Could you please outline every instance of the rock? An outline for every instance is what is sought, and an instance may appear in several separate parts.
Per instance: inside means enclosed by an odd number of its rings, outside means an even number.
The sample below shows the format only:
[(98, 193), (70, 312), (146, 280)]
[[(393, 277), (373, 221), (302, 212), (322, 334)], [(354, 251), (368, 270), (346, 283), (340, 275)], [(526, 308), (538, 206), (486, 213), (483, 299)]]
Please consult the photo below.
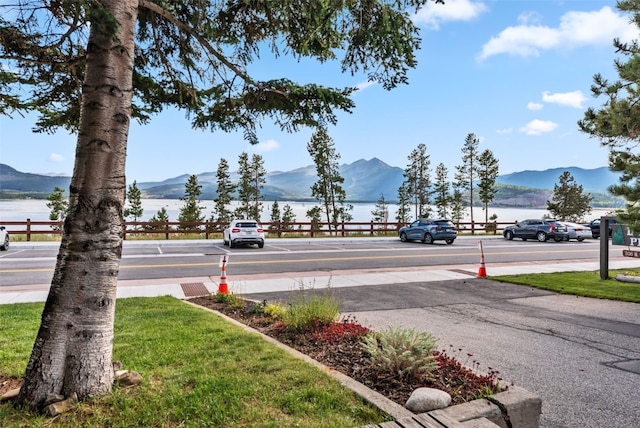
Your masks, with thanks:
[(70, 397), (62, 401), (57, 402), (49, 405), (45, 407), (44, 412), (50, 416), (54, 417), (72, 408), (78, 401), (77, 395), (74, 391)]
[(405, 404), (405, 408), (415, 413), (422, 413), (444, 408), (450, 405), (451, 401), (451, 396), (447, 393), (438, 389), (422, 387), (415, 389)]
[(142, 376), (138, 373), (134, 371), (124, 370), (120, 370), (115, 372), (115, 380), (119, 385), (123, 387), (127, 387), (137, 385), (142, 381)]
[(20, 388), (15, 388), (6, 392), (1, 396), (0, 397), (0, 402), (7, 401), (15, 399), (18, 395), (20, 390)]

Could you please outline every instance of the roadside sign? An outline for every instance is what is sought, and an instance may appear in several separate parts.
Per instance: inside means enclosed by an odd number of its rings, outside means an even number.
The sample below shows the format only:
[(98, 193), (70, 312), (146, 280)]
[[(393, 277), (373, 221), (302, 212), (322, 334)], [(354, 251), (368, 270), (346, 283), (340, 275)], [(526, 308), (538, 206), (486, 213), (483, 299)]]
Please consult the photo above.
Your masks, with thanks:
[(640, 251), (632, 250), (623, 250), (622, 253), (623, 256), (626, 257), (640, 258)]

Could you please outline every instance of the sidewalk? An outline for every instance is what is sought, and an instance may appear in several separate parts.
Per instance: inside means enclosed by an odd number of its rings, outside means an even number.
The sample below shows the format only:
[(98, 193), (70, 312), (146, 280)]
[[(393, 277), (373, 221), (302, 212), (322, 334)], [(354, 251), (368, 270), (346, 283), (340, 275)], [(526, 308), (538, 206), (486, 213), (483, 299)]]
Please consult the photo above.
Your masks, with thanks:
[[(335, 288), (386, 284), (391, 285), (396, 284), (464, 279), (477, 276), (479, 269), (479, 265), (451, 265), (437, 267), (386, 269), (359, 271), (355, 270), (333, 271), (313, 271), (309, 272), (251, 275), (236, 275), (227, 273), (227, 281), (229, 292), (239, 294), (291, 291), (303, 288), (324, 288), (328, 286)], [(118, 281), (117, 298), (138, 297), (151, 297), (169, 295), (182, 299), (216, 293), (219, 287), (220, 277), (199, 277)], [(573, 271), (595, 271), (599, 269), (599, 262), (576, 261), (572, 262), (557, 262), (515, 263), (500, 263), (486, 265), (487, 277), (500, 275)], [(44, 302), (48, 296), (49, 284), (0, 287), (0, 304), (35, 302)], [(635, 259), (610, 261), (609, 269), (617, 269), (637, 267), (639, 262)]]

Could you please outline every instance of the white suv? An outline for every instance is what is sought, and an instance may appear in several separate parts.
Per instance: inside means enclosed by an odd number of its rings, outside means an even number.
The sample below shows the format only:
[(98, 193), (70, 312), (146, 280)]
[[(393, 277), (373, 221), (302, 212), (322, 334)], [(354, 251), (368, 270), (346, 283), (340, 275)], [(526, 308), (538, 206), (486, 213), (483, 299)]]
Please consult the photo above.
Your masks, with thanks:
[(244, 245), (257, 244), (259, 248), (263, 248), (265, 239), (264, 230), (256, 220), (233, 220), (223, 231), (223, 244), (233, 248), (239, 245)]
[(0, 226), (0, 250), (4, 251), (8, 250), (10, 241), (9, 234), (9, 233), (4, 226)]

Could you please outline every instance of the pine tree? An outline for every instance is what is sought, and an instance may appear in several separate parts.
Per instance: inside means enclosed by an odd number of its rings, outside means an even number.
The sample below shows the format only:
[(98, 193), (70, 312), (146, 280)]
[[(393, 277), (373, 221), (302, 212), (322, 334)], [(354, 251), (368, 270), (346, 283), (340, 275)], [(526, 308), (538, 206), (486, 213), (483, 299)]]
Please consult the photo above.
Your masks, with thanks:
[[(598, 73), (594, 76), (591, 88), (592, 94), (595, 98), (604, 97), (604, 102), (600, 108), (588, 108), (583, 117), (578, 123), (579, 128), (590, 136), (598, 139), (602, 145), (609, 149), (609, 170), (621, 173), (619, 184), (611, 186), (609, 190), (613, 195), (623, 197), (626, 202), (625, 210), (617, 212), (616, 217), (627, 226), (633, 234), (640, 234), (640, 152), (638, 152), (638, 138), (640, 134), (640, 45), (636, 39), (627, 44), (616, 38), (613, 42), (616, 53), (623, 57), (614, 61), (619, 78), (611, 82)], [(640, 29), (640, 3), (636, 0), (623, 0), (616, 3), (618, 9), (631, 15), (631, 21)]]
[(383, 193), (381, 193), (371, 213), (373, 217), (372, 222), (386, 223), (388, 221), (389, 211), (389, 205), (386, 200)]
[(133, 221), (136, 222), (141, 219), (143, 214), (143, 210), (141, 196), (141, 190), (137, 187), (137, 183), (134, 179), (134, 182), (128, 187), (127, 198), (129, 203), (129, 207), (124, 209), (124, 217), (133, 217)]
[[(69, 204), (68, 200), (64, 196), (65, 190), (61, 188), (56, 186), (51, 194), (47, 196), (48, 203), (45, 205), (51, 210), (49, 216), (49, 220), (53, 221), (57, 221), (64, 222), (69, 210)], [(51, 225), (52, 230), (58, 231), (62, 229), (56, 225)]]
[(310, 229), (317, 231), (321, 229), (321, 224), (323, 212), (322, 208), (319, 206), (315, 206), (306, 211), (306, 216), (312, 224)]
[(499, 162), (491, 150), (485, 149), (478, 158), (477, 165), (477, 172), (479, 180), (478, 185), (478, 197), (483, 204), (483, 206), (485, 213), (485, 224), (489, 222), (488, 204), (494, 200), (498, 190), (496, 182), (499, 172)]
[[(169, 218), (168, 213), (165, 207), (162, 207), (156, 214), (149, 219), (149, 223), (164, 223), (169, 222)], [(150, 225), (146, 227), (150, 230), (154, 230), (158, 229), (162, 227), (166, 230), (170, 230), (172, 228), (168, 225), (163, 226), (157, 225)]]
[(410, 215), (411, 211), (411, 200), (409, 192), (405, 181), (398, 189), (398, 206), (395, 219), (401, 225), (405, 225), (411, 221)]
[(455, 182), (453, 185), (453, 190), (450, 203), (452, 220), (457, 224), (461, 222), (464, 216), (464, 211), (465, 207), (463, 194), (461, 188)]
[(185, 185), (185, 196), (179, 199), (185, 202), (184, 207), (181, 207), (178, 220), (181, 224), (177, 228), (181, 230), (189, 230), (196, 231), (200, 229), (197, 225), (183, 224), (182, 223), (204, 222), (204, 216), (201, 211), (205, 208), (200, 205), (199, 197), (202, 192), (202, 186), (198, 183), (198, 179), (196, 175), (191, 175), (188, 179)]
[(318, 181), (311, 186), (312, 196), (321, 203), (323, 212), (330, 231), (332, 228), (337, 231), (337, 223), (341, 221), (348, 221), (351, 216), (349, 212), (353, 207), (349, 204), (345, 204), (346, 193), (341, 184), (344, 182), (344, 178), (340, 175), (339, 168), (339, 163), (340, 155), (336, 152), (334, 142), (323, 127), (313, 134), (307, 146), (308, 151), (314, 162), (318, 178)]
[(559, 183), (554, 186), (553, 197), (553, 201), (547, 201), (547, 208), (553, 217), (563, 221), (576, 222), (583, 222), (585, 215), (591, 212), (591, 205), (592, 195), (583, 193), (583, 186), (576, 183), (574, 178), (569, 171), (564, 171), (559, 178)]
[(412, 152), (408, 158), (410, 162), (404, 170), (405, 183), (404, 187), (407, 189), (408, 193), (414, 204), (416, 218), (421, 217), (429, 217), (431, 210), (430, 204), (431, 186), (431, 178), (430, 157), (427, 153), (426, 145), (420, 144)]
[(457, 173), (456, 171), (455, 180), (462, 191), (468, 192), (469, 197), (468, 202), (470, 210), (470, 222), (474, 222), (473, 208), (474, 204), (474, 186), (477, 175), (477, 163), (479, 139), (473, 133), (469, 133), (466, 138), (462, 150), (462, 164), (456, 167)]
[(446, 167), (442, 162), (436, 168), (435, 172), (434, 191), (434, 203), (436, 207), (436, 212), (439, 217), (444, 219), (449, 218), (451, 195), (451, 185), (448, 179), (448, 171)]
[(239, 163), (239, 173), (240, 177), (238, 185), (238, 194), (240, 206), (236, 208), (235, 213), (237, 218), (251, 219), (259, 221), (262, 208), (261, 197), (261, 190), (266, 180), (266, 172), (263, 166), (263, 160), (261, 156), (254, 154), (250, 161), (248, 153), (244, 152), (239, 156), (238, 165)]
[(270, 218), (269, 222), (271, 223), (268, 229), (271, 230), (276, 230), (280, 227), (281, 219), (281, 214), (279, 206), (278, 201), (274, 201), (272, 205)]
[(230, 177), (229, 165), (225, 158), (221, 158), (216, 172), (217, 184), (216, 196), (214, 199), (214, 208), (210, 220), (213, 222), (221, 223), (216, 228), (221, 229), (233, 219), (233, 213), (230, 209), (233, 194), (235, 191), (237, 186), (233, 184)]
[(291, 206), (287, 203), (283, 208), (282, 213), (282, 217), (281, 230), (293, 230), (293, 224), (296, 220), (296, 217)]

